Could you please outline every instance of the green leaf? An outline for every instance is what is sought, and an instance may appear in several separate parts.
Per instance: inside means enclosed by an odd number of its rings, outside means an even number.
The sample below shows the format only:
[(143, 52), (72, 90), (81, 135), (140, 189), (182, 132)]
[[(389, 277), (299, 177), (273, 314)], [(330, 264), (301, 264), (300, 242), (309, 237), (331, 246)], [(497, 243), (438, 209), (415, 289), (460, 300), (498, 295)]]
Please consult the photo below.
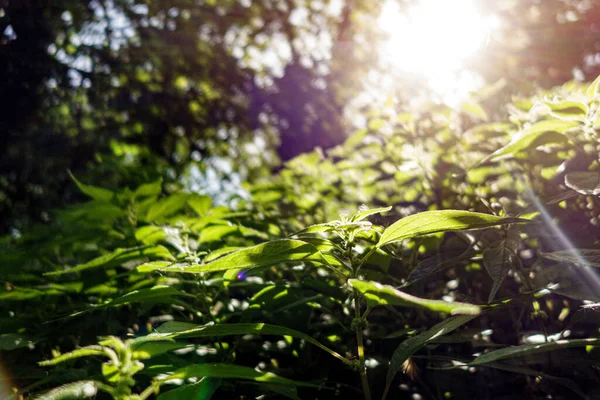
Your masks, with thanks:
[(96, 200), (102, 202), (110, 202), (113, 198), (115, 194), (111, 191), (106, 189), (84, 184), (78, 181), (69, 170), (69, 174), (78, 187), (83, 193)]
[(147, 221), (152, 221), (169, 216), (183, 208), (186, 204), (188, 200), (189, 196), (187, 193), (177, 193), (169, 196), (158, 201), (149, 208), (146, 218)]
[(588, 195), (593, 195), (595, 196), (600, 195), (600, 173), (594, 172), (581, 171), (579, 172), (573, 172), (566, 174), (565, 179), (565, 185), (570, 188), (581, 194)]
[(126, 304), (135, 303), (158, 303), (175, 304), (186, 307), (185, 304), (173, 298), (175, 296), (181, 296), (194, 297), (194, 296), (177, 290), (170, 286), (162, 285), (157, 285), (151, 288), (135, 290), (107, 303), (96, 306), (83, 311), (70, 314), (70, 316), (76, 316), (91, 311), (114, 307)]
[(146, 245), (152, 245), (164, 240), (167, 238), (167, 234), (162, 227), (154, 226), (144, 226), (137, 229), (135, 233), (135, 238), (140, 242)]
[(250, 380), (258, 382), (271, 383), (297, 386), (314, 387), (319, 387), (319, 385), (303, 382), (295, 381), (290, 379), (284, 378), (269, 372), (261, 372), (249, 367), (241, 366), (233, 364), (198, 364), (185, 367), (178, 370), (164, 380), (177, 379), (187, 379), (197, 377), (201, 377), (224, 378)]
[(67, 270), (50, 272), (44, 275), (62, 275), (62, 274), (78, 272), (90, 269), (103, 267), (104, 268), (110, 268), (118, 266), (130, 261), (151, 258), (157, 258), (175, 260), (167, 248), (159, 245), (157, 246), (147, 246), (125, 249), (118, 249), (111, 253), (94, 259), (86, 263)]
[(550, 115), (565, 121), (583, 121), (587, 115), (588, 109), (587, 105), (583, 103), (578, 101), (563, 101), (555, 103), (553, 102), (543, 102), (544, 105), (549, 109)]
[(134, 194), (135, 197), (140, 197), (157, 196), (161, 193), (162, 189), (162, 179), (161, 179), (154, 182), (143, 184), (136, 188)]
[(400, 219), (386, 229), (383, 233), (377, 245), (379, 247), (392, 243), (417, 236), (449, 231), (467, 230), (484, 228), (501, 225), (530, 222), (529, 220), (517, 218), (505, 217), (500, 217), (492, 215), (458, 210), (439, 210), (437, 211), (429, 211), (416, 214)]
[(551, 351), (559, 350), (574, 347), (600, 346), (600, 338), (589, 338), (583, 339), (558, 340), (553, 342), (541, 343), (534, 343), (509, 347), (489, 352), (479, 356), (468, 365), (482, 365), (488, 363), (511, 358), (520, 357)]
[(19, 334), (13, 333), (7, 333), (5, 334), (0, 334), (0, 350), (8, 351), (20, 348), (32, 346), (36, 342)]
[(344, 142), (343, 146), (348, 149), (353, 149), (360, 145), (363, 141), (364, 139), (367, 135), (369, 131), (368, 129), (360, 129), (348, 137), (348, 139)]
[(404, 341), (394, 351), (386, 377), (386, 384), (385, 393), (387, 393), (397, 372), (401, 369), (404, 362), (415, 353), (428, 343), (455, 330), (475, 318), (477, 316), (471, 315), (457, 316), (448, 319), (434, 326), (428, 330)]
[(94, 381), (89, 380), (87, 381), (79, 381), (60, 386), (45, 393), (34, 398), (37, 400), (71, 400), (85, 398), (95, 397), (101, 385)]
[(181, 343), (170, 341), (151, 341), (149, 342), (141, 343), (140, 345), (135, 347), (133, 354), (133, 359), (140, 360), (149, 359), (158, 355), (163, 354), (167, 352), (180, 349), (190, 345), (186, 343)]
[(483, 253), (483, 264), (493, 281), (493, 285), (488, 298), (488, 303), (491, 303), (495, 297), (497, 292), (512, 266), (516, 263), (516, 254), (510, 247), (507, 240), (502, 240), (490, 245)]
[(225, 324), (197, 326), (191, 327), (189, 323), (167, 322), (157, 329), (158, 333), (152, 334), (147, 336), (155, 336), (171, 338), (186, 338), (207, 337), (254, 334), (257, 335), (270, 335), (291, 336), (301, 339), (318, 347), (347, 364), (352, 363), (334, 351), (330, 349), (311, 337), (301, 332), (288, 328), (275, 325), (260, 323), (247, 323)]
[(289, 235), (289, 237), (296, 236), (301, 236), (306, 234), (321, 233), (330, 232), (334, 230), (335, 226), (331, 223), (324, 223), (322, 224), (318, 224), (312, 225), (303, 229), (299, 231), (294, 232), (293, 234)]
[(371, 209), (367, 209), (361, 210), (357, 213), (352, 216), (351, 221), (352, 222), (358, 222), (363, 220), (369, 216), (390, 211), (393, 208), (390, 206), (388, 207), (384, 207)]
[(587, 96), (588, 100), (592, 100), (595, 99), (595, 98), (598, 93), (599, 89), (598, 87), (600, 83), (600, 74), (588, 87), (586, 91), (586, 98)]
[(448, 313), (454, 315), (460, 314), (475, 315), (479, 314), (481, 310), (479, 306), (467, 303), (449, 302), (438, 300), (432, 300), (420, 298), (400, 291), (388, 285), (383, 285), (376, 282), (351, 279), (347, 282), (364, 295), (369, 308), (382, 305), (390, 305), (408, 307), (420, 306), (433, 311)]
[(496, 160), (504, 157), (513, 156), (519, 152), (527, 149), (534, 144), (538, 145), (562, 142), (561, 136), (552, 135), (548, 133), (555, 133), (562, 134), (571, 129), (579, 126), (579, 123), (574, 121), (550, 120), (545, 120), (536, 123), (530, 127), (522, 131), (513, 138), (510, 143), (494, 152), (479, 163), (480, 164), (492, 160)]
[(212, 200), (209, 196), (203, 195), (193, 194), (189, 195), (188, 204), (200, 217), (206, 216), (212, 205)]
[(473, 117), (484, 121), (488, 121), (488, 116), (486, 112), (481, 105), (475, 102), (467, 102), (461, 105), (461, 110), (467, 114), (468, 114)]
[(228, 254), (214, 261), (204, 264), (185, 264), (181, 263), (170, 265), (163, 263), (150, 263), (142, 265), (138, 267), (138, 272), (148, 272), (156, 270), (163, 271), (191, 273), (201, 273), (223, 271), (230, 269), (246, 269), (292, 262), (312, 262), (327, 265), (327, 262), (321, 253), (312, 245), (303, 241), (290, 239), (283, 239), (264, 243)]
[(600, 250), (590, 249), (569, 249), (547, 253), (539, 253), (544, 258), (549, 259), (554, 261), (565, 262), (579, 265), (596, 267), (600, 268)]
[(221, 378), (213, 378), (205, 377), (195, 383), (184, 385), (180, 387), (160, 394), (157, 398), (157, 400), (182, 400), (186, 399), (191, 400), (210, 400), (221, 384)]

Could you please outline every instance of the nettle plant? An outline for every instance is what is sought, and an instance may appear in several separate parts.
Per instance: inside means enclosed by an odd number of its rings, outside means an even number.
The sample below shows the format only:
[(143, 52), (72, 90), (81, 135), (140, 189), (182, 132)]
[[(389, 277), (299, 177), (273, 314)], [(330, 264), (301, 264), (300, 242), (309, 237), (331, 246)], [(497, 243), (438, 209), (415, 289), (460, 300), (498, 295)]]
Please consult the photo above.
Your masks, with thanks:
[[(525, 100), (517, 99), (508, 107), (510, 121), (467, 124), (467, 133), (452, 131), (465, 116), (445, 109), (420, 119), (403, 114), (392, 132), (379, 132), (377, 123), (328, 154), (310, 153), (290, 162), (273, 183), (252, 186), (252, 201), (238, 199), (235, 208), (214, 205), (209, 197), (177, 191), (159, 181), (116, 192), (74, 181), (91, 200), (57, 212), (55, 222), (17, 238), (3, 237), (0, 299), (8, 312), (0, 317), (0, 350), (20, 387), (11, 398), (35, 393), (41, 399), (101, 397), (118, 399), (301, 398), (391, 398), (413, 393), (432, 398), (466, 398), (492, 382), (514, 382), (519, 391), (525, 382), (532, 392), (589, 398), (579, 383), (593, 388), (598, 360), (597, 324), (583, 319), (600, 301), (594, 268), (600, 266), (597, 233), (600, 168), (596, 135), (599, 110), (598, 80), (590, 85), (570, 84)], [(406, 147), (430, 150), (418, 161), (396, 150)], [(394, 206), (374, 208), (360, 207), (356, 213), (331, 217), (360, 203)], [(463, 384), (475, 372), (486, 382), (470, 390)], [(489, 118), (479, 105), (466, 108), (481, 122)], [(561, 235), (569, 237), (584, 231), (572, 246)], [(508, 381), (504, 372), (526, 379)], [(574, 227), (567, 223), (574, 217), (583, 222)], [(476, 139), (491, 134), (489, 142)]]
[[(157, 243), (163, 241), (172, 245), (170, 250), (158, 244), (119, 250), (70, 269), (50, 273), (50, 275), (85, 274), (95, 269), (108, 268), (150, 258), (163, 260), (146, 262), (131, 269), (125, 274), (133, 276), (161, 273), (166, 282), (149, 287), (141, 287), (110, 301), (71, 315), (75, 319), (82, 313), (134, 303), (166, 303), (190, 313), (191, 317), (183, 321), (169, 321), (157, 327), (153, 333), (125, 340), (112, 336), (102, 338), (98, 344), (79, 348), (39, 364), (43, 366), (60, 365), (84, 357), (105, 357), (101, 370), (102, 380), (82, 380), (62, 386), (45, 394), (43, 398), (59, 398), (68, 394), (83, 397), (94, 395), (98, 390), (109, 394), (116, 399), (145, 399), (160, 392), (159, 398), (199, 398), (215, 391), (221, 379), (251, 380), (265, 385), (266, 389), (291, 398), (297, 398), (295, 387), (331, 388), (321, 382), (303, 382), (282, 377), (273, 373), (235, 364), (235, 349), (220, 341), (220, 337), (236, 335), (251, 336), (264, 335), (285, 337), (290, 344), (298, 340), (299, 350), (308, 345), (313, 345), (328, 353), (348, 368), (356, 370), (360, 376), (364, 398), (372, 398), (366, 366), (363, 332), (367, 328), (369, 311), (378, 306), (395, 307), (418, 307), (448, 315), (447, 319), (432, 328), (401, 343), (392, 356), (383, 393), (385, 399), (396, 374), (416, 351), (434, 339), (451, 332), (479, 315), (486, 306), (416, 297), (387, 285), (364, 279), (360, 269), (377, 253), (387, 253), (389, 247), (410, 238), (450, 231), (469, 230), (529, 222), (528, 220), (455, 210), (425, 212), (403, 218), (385, 229), (366, 221), (370, 215), (390, 211), (391, 207), (375, 209), (364, 209), (351, 216), (342, 216), (340, 220), (308, 227), (287, 237), (232, 251), (226, 248), (210, 253), (199, 250), (207, 227), (196, 237), (184, 227), (146, 226), (137, 229), (135, 236), (145, 243)], [(332, 280), (339, 282), (337, 287), (312, 281), (312, 288), (319, 294), (284, 306), (288, 309), (320, 298), (335, 290), (346, 293), (350, 301), (341, 302), (345, 313), (353, 313), (349, 329), (356, 334), (356, 349), (345, 356), (301, 331), (278, 325), (260, 322), (235, 322), (235, 314), (219, 316), (215, 308), (222, 306), (213, 287), (225, 288), (244, 281), (244, 275), (262, 269), (287, 264), (295, 264), (294, 271), (322, 267), (330, 270)], [(153, 364), (152, 359), (167, 352), (188, 351), (192, 337), (213, 339), (217, 354), (215, 363)], [(264, 288), (250, 299), (248, 310), (263, 302), (263, 308), (277, 300), (277, 296), (265, 296), (264, 292), (278, 288), (276, 284)], [(134, 393), (137, 374), (151, 375), (152, 383), (138, 395)], [(97, 197), (101, 189), (80, 185), (86, 193)], [(211, 317), (215, 320), (205, 324), (189, 323), (190, 319)], [(173, 195), (159, 203), (162, 209), (182, 195)], [(168, 390), (167, 384), (174, 381), (183, 381), (179, 388)], [(186, 221), (190, 231), (203, 219)], [(182, 288), (191, 282), (196, 286), (193, 294)], [(211, 225), (214, 229), (227, 230), (233, 225)], [(510, 353), (491, 358), (497, 360), (514, 355)], [(151, 207), (147, 212), (155, 219), (156, 209)], [(187, 195), (187, 202), (195, 203), (198, 199)], [(240, 226), (232, 226), (236, 231), (245, 230)], [(167, 233), (179, 230), (179, 236)], [(482, 363), (476, 357), (471, 363)], [(284, 287), (293, 283), (284, 280)], [(194, 304), (202, 304), (201, 310)], [(166, 278), (172, 275), (180, 278)]]

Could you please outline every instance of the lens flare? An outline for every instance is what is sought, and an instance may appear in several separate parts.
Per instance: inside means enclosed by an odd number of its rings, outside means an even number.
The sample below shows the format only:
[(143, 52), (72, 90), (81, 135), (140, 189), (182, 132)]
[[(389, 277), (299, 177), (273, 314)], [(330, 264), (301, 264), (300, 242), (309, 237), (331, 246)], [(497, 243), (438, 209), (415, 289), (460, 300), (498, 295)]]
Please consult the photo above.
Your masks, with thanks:
[[(557, 238), (561, 245), (566, 249), (575, 249), (574, 245), (571, 241), (558, 226), (547, 209), (539, 200), (535, 195), (530, 186), (526, 184), (526, 193), (539, 212), (545, 225), (548, 227)], [(583, 256), (578, 251), (572, 251), (577, 261), (578, 267), (575, 271), (580, 273), (581, 282), (587, 286), (591, 293), (600, 293), (600, 278), (591, 268)]]
[(465, 63), (485, 46), (492, 32), (498, 28), (499, 22), (497, 17), (481, 15), (474, 0), (421, 0), (406, 9), (401, 9), (396, 0), (386, 0), (377, 23), (387, 38), (382, 44), (380, 51), (384, 63), (391, 69), (418, 76), (426, 80), (433, 92), (452, 102), (456, 101), (457, 93), (465, 95), (483, 85), (483, 80), (474, 73), (466, 71)]

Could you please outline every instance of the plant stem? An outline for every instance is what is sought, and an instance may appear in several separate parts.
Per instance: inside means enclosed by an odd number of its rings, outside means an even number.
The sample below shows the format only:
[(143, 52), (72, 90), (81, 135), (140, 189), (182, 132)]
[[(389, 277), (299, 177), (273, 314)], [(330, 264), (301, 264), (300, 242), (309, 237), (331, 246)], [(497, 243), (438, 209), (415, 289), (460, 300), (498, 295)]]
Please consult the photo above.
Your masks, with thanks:
[[(371, 396), (370, 391), (368, 380), (366, 372), (365, 361), (365, 357), (363, 339), (363, 328), (362, 324), (358, 323), (355, 326), (357, 341), (357, 349), (359, 361), (359, 372), (361, 379), (362, 387), (365, 400), (371, 400)], [(358, 295), (358, 291), (355, 290), (354, 306), (355, 310), (355, 319), (361, 319), (360, 310), (360, 301)]]

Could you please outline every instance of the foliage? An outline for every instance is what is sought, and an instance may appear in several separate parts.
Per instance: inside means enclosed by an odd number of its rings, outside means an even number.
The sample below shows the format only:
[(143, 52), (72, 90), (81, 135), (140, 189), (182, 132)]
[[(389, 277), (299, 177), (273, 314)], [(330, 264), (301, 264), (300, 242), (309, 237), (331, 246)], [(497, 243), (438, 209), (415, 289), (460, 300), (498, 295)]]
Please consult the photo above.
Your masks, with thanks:
[(103, 396), (116, 399), (243, 398), (262, 395), (274, 398), (395, 398), (416, 393), (427, 398), (497, 398), (523, 395), (523, 386), (531, 397), (597, 398), (598, 336), (596, 314), (598, 300), (598, 231), (597, 176), (600, 166), (596, 126), (600, 104), (597, 84), (568, 83), (527, 98), (515, 98), (506, 110), (509, 117), (486, 122), (464, 110), (437, 106), (414, 113), (381, 113), (373, 116), (369, 126), (326, 154), (320, 149), (289, 161), (276, 177), (246, 185), (249, 196), (232, 198), (228, 206), (216, 205), (209, 196), (178, 189), (160, 180), (114, 190), (77, 178), (72, 181), (89, 200), (57, 211), (52, 223), (37, 226), (18, 238), (8, 236), (1, 239), (0, 299), (6, 311), (0, 321), (0, 350), (19, 392), (10, 397), (35, 395), (45, 399)]

